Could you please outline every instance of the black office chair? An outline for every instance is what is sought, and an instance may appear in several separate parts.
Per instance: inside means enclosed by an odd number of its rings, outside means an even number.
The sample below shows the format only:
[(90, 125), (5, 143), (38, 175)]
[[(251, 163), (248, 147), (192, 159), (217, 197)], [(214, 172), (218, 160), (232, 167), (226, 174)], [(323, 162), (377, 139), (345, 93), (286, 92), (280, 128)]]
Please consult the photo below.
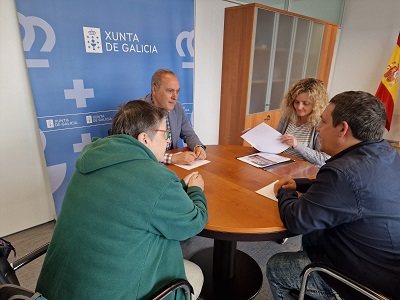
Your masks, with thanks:
[[(24, 256), (10, 264), (7, 259), (8, 253), (6, 256), (2, 255), (0, 257), (0, 300), (16, 299), (46, 299), (42, 297), (41, 298), (41, 294), (21, 287), (18, 279), (16, 275), (15, 271), (28, 264), (36, 259), (46, 253), (49, 245), (49, 243), (47, 243), (42, 246)], [(10, 249), (14, 249), (10, 243), (9, 245)]]
[(391, 299), (367, 287), (353, 279), (334, 269), (323, 264), (319, 263), (311, 263), (304, 268), (302, 272), (302, 277), (303, 275), (300, 291), (291, 291), (292, 296), (296, 297), (298, 294), (298, 300), (309, 299), (313, 299), (313, 298), (305, 294), (308, 278), (311, 273), (316, 271), (318, 272), (322, 272), (336, 279), (350, 287), (356, 290), (365, 296), (371, 299), (378, 300), (389, 300)]
[[(44, 299), (41, 294), (21, 287), (15, 271), (26, 265), (46, 253), (49, 245), (49, 243), (44, 244), (44, 245), (11, 263), (9, 263), (6, 256), (0, 256), (0, 300), (7, 300), (11, 298), (16, 300), (21, 299)], [(153, 300), (162, 300), (172, 293), (179, 289), (183, 289), (185, 297), (185, 299), (192, 300), (193, 289), (189, 282), (184, 279), (176, 279), (166, 284), (155, 293), (156, 296), (153, 296)]]

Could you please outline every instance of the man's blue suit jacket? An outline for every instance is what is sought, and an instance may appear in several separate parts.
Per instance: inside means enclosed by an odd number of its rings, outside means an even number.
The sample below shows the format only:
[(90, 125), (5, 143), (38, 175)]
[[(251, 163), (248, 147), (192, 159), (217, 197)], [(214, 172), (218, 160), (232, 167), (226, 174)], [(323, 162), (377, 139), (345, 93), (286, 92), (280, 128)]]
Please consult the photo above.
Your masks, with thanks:
[[(188, 148), (193, 151), (196, 145), (202, 145), (202, 144), (192, 127), (186, 115), (182, 105), (180, 102), (177, 102), (173, 110), (169, 112), (168, 116), (170, 125), (172, 145), (172, 149), (174, 148), (178, 148), (178, 141), (180, 137), (186, 144)], [(148, 102), (152, 103), (151, 93), (140, 99)]]

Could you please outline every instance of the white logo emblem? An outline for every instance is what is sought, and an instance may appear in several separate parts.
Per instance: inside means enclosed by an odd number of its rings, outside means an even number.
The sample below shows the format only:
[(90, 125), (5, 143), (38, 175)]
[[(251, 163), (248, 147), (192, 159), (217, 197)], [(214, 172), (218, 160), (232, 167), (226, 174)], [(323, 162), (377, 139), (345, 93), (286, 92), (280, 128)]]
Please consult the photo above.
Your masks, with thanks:
[(50, 119), (46, 120), (47, 129), (48, 128), (54, 128), (54, 123), (53, 119)]
[(183, 49), (182, 44), (183, 40), (186, 39), (186, 47), (188, 51), (192, 61), (186, 62), (182, 62), (182, 68), (194, 68), (193, 58), (194, 56), (193, 39), (194, 41), (194, 30), (190, 31), (192, 32), (185, 31), (181, 32), (178, 36), (176, 40), (176, 49), (178, 53), (181, 57), (186, 57), (186, 55)]
[[(27, 17), (22, 14), (17, 12), (19, 22), (24, 29), (25, 35), (22, 42), (24, 50), (28, 52), (30, 51), (35, 39), (35, 33), (34, 26), (41, 28), (46, 34), (46, 39), (40, 51), (41, 52), (51, 52), (55, 44), (56, 38), (53, 28), (44, 20), (40, 18), (33, 16), (29, 16)], [(27, 67), (30, 68), (49, 68), (49, 63), (48, 59), (26, 59)]]
[(102, 46), (101, 33), (100, 28), (88, 27), (83, 27), (83, 29), (85, 44), (86, 52), (89, 53), (103, 53)]

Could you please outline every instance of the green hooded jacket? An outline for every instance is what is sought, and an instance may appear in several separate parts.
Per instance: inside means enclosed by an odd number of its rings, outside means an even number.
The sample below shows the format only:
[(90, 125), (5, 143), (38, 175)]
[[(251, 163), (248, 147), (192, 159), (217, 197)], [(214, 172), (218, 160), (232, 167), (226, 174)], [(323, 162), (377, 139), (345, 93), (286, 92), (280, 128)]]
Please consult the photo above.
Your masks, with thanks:
[[(95, 139), (84, 148), (76, 163), (76, 170), (69, 183), (53, 235), (36, 288), (49, 300), (78, 299), (148, 299), (159, 287), (176, 278), (186, 278), (180, 242), (197, 234), (203, 229), (207, 221), (207, 206), (205, 196), (199, 187), (188, 187), (171, 171), (158, 161), (150, 150), (130, 135), (114, 135), (106, 138)], [(181, 295), (176, 295), (179, 300)]]

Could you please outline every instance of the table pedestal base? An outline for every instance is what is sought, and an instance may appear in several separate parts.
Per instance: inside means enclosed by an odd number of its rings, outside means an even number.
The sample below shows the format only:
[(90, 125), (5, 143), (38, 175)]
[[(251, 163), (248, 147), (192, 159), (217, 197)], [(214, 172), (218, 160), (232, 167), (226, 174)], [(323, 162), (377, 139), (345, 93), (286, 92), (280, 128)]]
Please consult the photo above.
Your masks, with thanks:
[[(222, 255), (221, 251), (215, 251), (214, 248), (208, 248), (200, 251), (193, 255), (190, 260), (200, 266), (204, 275), (204, 283), (200, 296), (206, 300), (214, 300), (227, 299), (238, 300), (251, 299), (255, 297), (261, 288), (263, 280), (263, 276), (260, 268), (255, 260), (245, 253), (236, 249), (236, 242), (222, 242), (223, 245), (233, 248), (230, 254), (225, 252), (226, 255)], [(221, 263), (229, 262), (221, 270)], [(219, 268), (213, 268), (214, 265), (218, 265)], [(217, 257), (220, 252), (222, 257)], [(214, 263), (214, 257), (216, 260)]]

